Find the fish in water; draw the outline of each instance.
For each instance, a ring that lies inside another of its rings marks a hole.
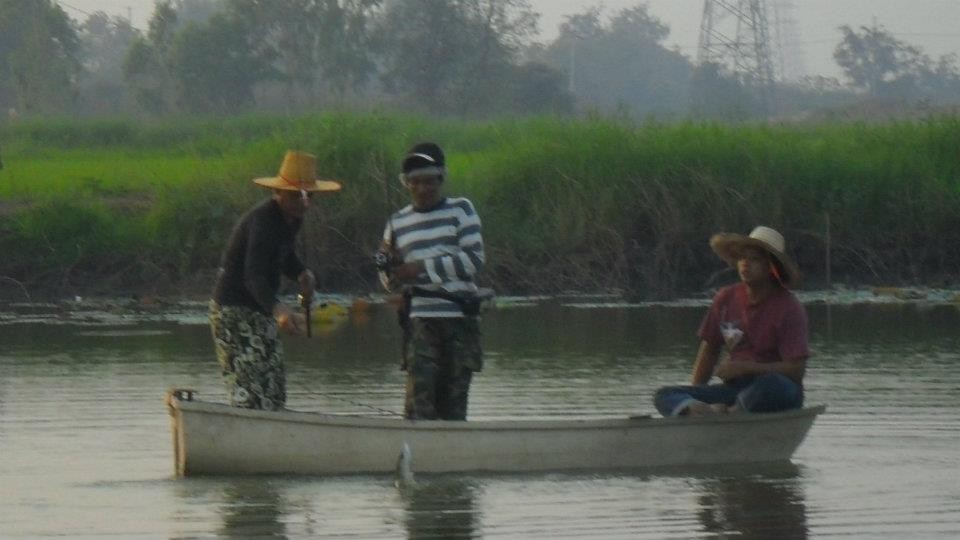
[[[396,470],[396,483],[397,487],[411,486],[415,484],[414,476],[411,468],[413,456],[412,451],[408,443],[404,442],[397,459]]]

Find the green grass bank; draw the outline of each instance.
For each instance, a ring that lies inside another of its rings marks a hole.
[[[621,290],[641,298],[664,298],[699,291],[733,279],[706,244],[714,231],[746,232],[759,223],[780,229],[806,277],[806,287],[823,286],[828,280],[850,284],[915,284],[949,286],[960,278],[960,123],[956,117],[882,124],[753,125],[627,123],[603,119],[564,120],[549,118],[471,122],[364,113],[296,117],[246,117],[221,120],[131,121],[23,121],[0,126],[0,251],[0,299],[15,297],[21,285],[35,298],[80,294],[202,295],[209,289],[225,240],[238,216],[267,193],[249,180],[274,174],[287,147],[317,153],[320,174],[341,179],[344,191],[320,200],[308,217],[302,248],[324,291],[376,291],[371,258],[387,215],[408,200],[397,178],[399,157],[411,143],[431,138],[446,147],[450,172],[447,192],[472,197],[482,217],[489,262],[484,281],[501,292],[515,294]]]

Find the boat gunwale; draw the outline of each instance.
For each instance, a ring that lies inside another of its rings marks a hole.
[[[174,398],[168,400],[169,409],[186,412],[283,422],[333,426],[359,429],[430,430],[448,431],[527,430],[611,429],[663,427],[677,425],[689,426],[721,423],[740,424],[810,417],[814,418],[826,411],[826,404],[820,404],[802,408],[772,413],[716,415],[690,418],[686,417],[622,416],[615,417],[517,420],[470,420],[463,422],[436,420],[414,420],[356,415],[334,415],[325,413],[287,410],[283,411],[267,411],[241,408],[219,403]]]

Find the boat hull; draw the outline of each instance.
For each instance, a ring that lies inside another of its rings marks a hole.
[[[305,474],[328,475],[393,472],[405,443],[413,456],[409,465],[412,472],[439,472],[470,471],[507,472],[617,469],[787,461],[800,445],[823,406],[770,414],[740,414],[698,418],[661,418],[643,417],[563,420],[423,421],[282,411],[274,412],[251,410],[192,400],[192,395],[178,390],[168,392],[167,401],[172,423],[176,475]]]

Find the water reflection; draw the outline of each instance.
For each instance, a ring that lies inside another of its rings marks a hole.
[[[480,536],[477,503],[481,489],[474,481],[462,478],[441,476],[429,479],[426,483],[422,481],[410,486],[404,486],[400,491],[405,510],[404,524],[406,528],[408,539],[433,538],[475,538]]]
[[[762,467],[751,472],[744,469],[730,471],[722,475],[703,479],[702,492],[698,499],[699,507],[698,516],[705,531],[724,537],[764,540],[775,538],[780,539],[806,539],[808,532],[805,497],[801,483],[800,468],[791,462],[780,465]]]
[[[69,537],[82,530],[87,537],[374,538],[472,537],[521,538],[724,538],[889,537],[960,538],[960,468],[956,446],[960,429],[960,312],[957,308],[913,305],[845,306],[809,305],[815,355],[810,367],[807,402],[830,404],[794,458],[804,466],[780,472],[711,470],[707,473],[633,475],[491,475],[464,479],[418,476],[419,489],[403,494],[386,478],[220,478],[154,481],[172,476],[169,419],[160,397],[168,386],[196,387],[204,399],[224,400],[207,326],[167,324],[100,328],[86,325],[0,324],[0,456],[0,538]],[[587,310],[552,306],[490,311],[483,321],[489,361],[471,392],[471,415],[490,418],[620,415],[650,410],[649,397],[657,387],[688,378],[703,307]],[[303,390],[293,395],[296,408],[368,414],[357,402],[397,410],[402,399],[402,375],[397,368],[398,337],[395,316],[374,306],[366,326],[345,325],[329,336],[287,341],[291,386],[350,399],[320,398]]]
[[[920,303],[842,305],[828,301],[823,303],[808,304],[807,308],[813,341],[818,345],[830,348],[836,345],[854,344],[858,346],[865,344],[885,349],[891,346],[914,345],[918,343],[929,343],[942,341],[949,333],[947,329],[956,328],[960,321],[960,312],[955,305],[924,304]]]
[[[243,539],[264,538],[287,538],[286,525],[281,518],[288,513],[285,500],[276,487],[269,482],[262,479],[238,479],[227,482],[223,487],[223,501],[219,508],[221,513],[222,523],[220,534],[225,538]]]

